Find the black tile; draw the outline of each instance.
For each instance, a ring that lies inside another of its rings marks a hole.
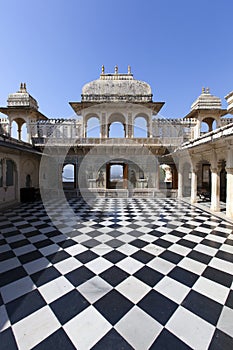
[[[92,305],[113,325],[116,324],[134,305],[134,304],[122,295],[122,294],[115,290],[111,291],[96,302]]]
[[[47,268],[32,274],[31,277],[31,278],[33,281],[37,286],[38,287],[57,278],[58,277],[62,275],[52,266],[48,267]]]
[[[89,306],[91,304],[75,289],[66,294],[58,299],[51,303],[50,306],[53,311],[61,324],[63,325],[75,316],[77,315]]]
[[[93,239],[90,239],[84,242],[82,242],[82,246],[83,245],[88,248],[93,248],[99,245],[101,243],[97,240]]]
[[[0,345],[1,350],[18,350],[18,348],[11,328],[8,328],[2,332],[0,332],[0,341],[1,347]]]
[[[186,233],[175,230],[173,230],[170,234],[174,235],[175,236],[183,238],[186,234]]]
[[[148,242],[142,241],[144,240],[137,239],[131,242],[129,242],[129,244],[134,246],[138,248],[142,248],[146,246],[147,244],[148,246]]]
[[[138,250],[138,251],[131,255],[131,257],[145,264],[146,264],[154,258],[154,255],[150,254],[150,253],[140,250]]]
[[[49,239],[44,239],[44,240],[36,242],[34,244],[38,249],[43,248],[52,244],[53,244],[55,243],[51,240]]]
[[[232,239],[228,239],[223,243],[226,244],[233,246],[233,240]]]
[[[203,273],[202,276],[214,281],[227,287],[230,287],[232,283],[233,276],[227,273],[214,268],[208,266]]]
[[[210,261],[212,258],[212,257],[206,254],[193,250],[194,251],[192,251],[186,256],[194,260],[198,261],[207,265]]]
[[[216,257],[227,261],[233,263],[233,254],[222,251],[218,251],[218,253],[214,256]]]
[[[117,248],[125,244],[125,242],[123,242],[120,240],[113,238],[115,239],[110,240],[105,243],[106,244],[111,247],[113,248]]]
[[[199,276],[191,272],[177,266],[168,274],[168,276],[181,283],[184,284],[189,287],[192,287],[199,277]]]
[[[18,258],[22,264],[25,264],[29,262],[40,258],[44,256],[37,250],[33,250],[35,251],[32,251],[28,253],[22,255],[18,257]]]
[[[65,332],[61,327],[60,329],[59,329],[55,332],[51,334],[51,335],[41,342],[36,346],[31,349],[34,350],[49,350],[47,349],[54,350],[74,350],[76,349],[69,338]]]
[[[15,253],[14,255],[13,251],[9,250],[10,251],[1,252],[0,257],[0,261],[4,261],[9,259],[15,257]]]
[[[208,350],[232,350],[233,348],[233,338],[224,333],[218,329],[216,329],[209,347]]]
[[[28,275],[27,273],[22,266],[20,266],[13,269],[7,271],[3,273],[1,273],[0,283],[0,287],[4,286],[5,285],[15,281]]]
[[[158,256],[163,259],[166,260],[175,264],[178,264],[183,258],[183,256],[179,254],[175,253],[171,251],[166,251],[162,253]]]
[[[61,251],[59,251],[55,253],[51,254],[45,257],[50,261],[50,262],[54,264],[64,260],[70,257],[70,255],[66,252],[63,250]]]
[[[174,242],[170,242],[160,238],[156,240],[152,243],[154,244],[161,247],[166,248],[170,247],[173,243]]]
[[[197,315],[208,322],[216,326],[217,323],[221,312],[223,307],[222,305],[207,297],[195,291],[190,291],[190,292],[184,300],[181,305],[184,307]]]
[[[31,242],[26,239],[21,239],[23,240],[20,240],[16,242],[9,243],[10,247],[13,249],[25,246],[26,245],[31,244]]]
[[[151,290],[137,305],[160,323],[163,325],[165,325],[173,313],[174,313],[178,306],[176,303],[166,297],[154,290]]]
[[[196,242],[192,242],[188,240],[184,239],[182,239],[176,242],[176,243],[185,247],[187,247],[193,249],[197,244]]]
[[[13,325],[15,323],[32,313],[38,310],[46,305],[45,301],[40,294],[38,290],[34,290],[30,292],[6,304],[6,309],[10,320]]]
[[[115,264],[120,261],[124,259],[125,257],[126,259],[126,255],[116,250],[114,250],[110,252],[104,255],[103,254],[103,258],[104,258],[109,261]]]
[[[75,256],[76,260],[77,259],[84,264],[89,262],[99,257],[100,256],[90,250],[86,250],[88,251],[85,251]]]
[[[148,285],[152,287],[153,287],[165,276],[159,272],[156,271],[147,266],[144,266],[134,274],[134,278],[135,277],[139,279]]]
[[[119,284],[129,276],[130,275],[116,266],[113,266],[108,269],[100,274],[99,276],[109,283],[111,286],[115,287]]]
[[[228,297],[226,301],[225,305],[233,309],[233,290],[230,290]]]
[[[118,332],[113,328],[95,345],[90,349],[94,350],[134,350]]]
[[[220,248],[222,244],[221,243],[206,239],[203,240],[199,243],[213,248],[218,249]]]
[[[163,329],[162,331],[156,339],[154,343],[152,345],[149,350],[190,350],[192,349],[173,334],[168,331],[167,329]]]
[[[84,266],[82,266],[66,274],[65,277],[76,287],[90,279],[96,275],[86,267]]]

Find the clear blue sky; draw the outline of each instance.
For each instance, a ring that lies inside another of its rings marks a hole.
[[[113,72],[117,63],[119,67],[119,72],[126,72],[129,63],[136,79],[143,80],[151,85],[155,101],[166,101],[161,113],[165,117],[182,117],[189,112],[190,105],[200,93],[202,86],[211,88],[211,93],[222,98],[223,106],[226,107],[224,96],[233,89],[233,0],[227,0],[116,0],[0,0],[1,19],[0,24],[0,105],[5,107],[8,94],[18,90],[20,82],[26,82],[28,90],[38,101],[41,112],[50,117],[59,117],[68,118],[74,115],[68,101],[80,101],[82,86],[87,82],[98,78],[101,71],[101,65],[104,64],[107,72]]]

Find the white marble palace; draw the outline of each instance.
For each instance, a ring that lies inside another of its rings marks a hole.
[[[0,207],[9,206],[16,202],[31,200],[39,197],[42,187],[54,194],[62,190],[68,196],[90,195],[105,197],[172,197],[185,198],[193,204],[201,201],[208,204],[211,211],[220,213],[223,202],[225,207],[224,214],[228,218],[233,219],[233,118],[228,116],[233,113],[233,91],[225,97],[229,107],[223,110],[221,99],[211,94],[208,88],[203,88],[199,97],[195,100],[186,116],[176,119],[162,118],[160,112],[165,102],[154,102],[151,87],[146,83],[135,79],[129,65],[127,73],[119,73],[117,65],[113,74],[106,73],[103,65],[99,79],[90,82],[83,86],[80,102],[69,102],[75,114],[75,119],[51,119],[41,113],[36,100],[28,93],[25,83],[21,83],[19,91],[8,95],[7,107],[1,107],[2,118],[0,120]],[[13,122],[17,125],[18,140],[12,137]],[[44,156],[49,160],[49,165],[41,169],[41,161]],[[27,142],[22,141],[22,130],[26,125]],[[70,177],[65,175],[67,166],[72,173]]]

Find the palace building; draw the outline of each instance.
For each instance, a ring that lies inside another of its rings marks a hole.
[[[85,198],[109,197],[113,198],[144,197],[158,198],[169,197],[190,200],[191,204],[202,202],[212,211],[216,213],[222,212],[228,219],[233,219],[233,118],[228,116],[233,113],[233,91],[225,97],[229,107],[223,110],[221,99],[211,94],[209,88],[203,88],[199,97],[195,100],[186,116],[176,119],[162,118],[160,112],[165,102],[155,101],[149,84],[135,79],[129,65],[127,73],[119,73],[116,65],[114,73],[106,73],[103,65],[99,78],[84,85],[80,101],[69,103],[75,114],[75,119],[50,119],[39,111],[38,103],[28,92],[25,83],[21,83],[19,91],[8,95],[7,107],[1,107],[0,112],[5,115],[0,121],[0,206],[5,207],[19,201],[32,200],[39,197],[64,194],[69,197],[81,196]],[[17,124],[18,140],[12,137],[13,122]],[[22,141],[22,127],[26,125],[27,142]],[[69,169],[71,176],[66,176],[66,169]]]

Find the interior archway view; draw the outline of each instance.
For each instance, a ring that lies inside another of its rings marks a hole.
[[[134,78],[129,65],[127,73],[119,73],[117,65],[113,73],[106,73],[103,65],[99,78],[83,85],[80,101],[69,103],[76,117],[72,119],[52,119],[41,113],[36,100],[29,93],[24,82],[17,92],[9,94],[6,107],[1,107],[0,132],[0,246],[1,258],[0,337],[1,349],[78,349],[180,349],[233,350],[233,104],[233,91],[226,95],[227,109],[222,108],[222,99],[210,93],[209,88],[203,88],[185,116],[178,118],[161,118],[160,113],[165,103],[153,99],[151,85]]]

